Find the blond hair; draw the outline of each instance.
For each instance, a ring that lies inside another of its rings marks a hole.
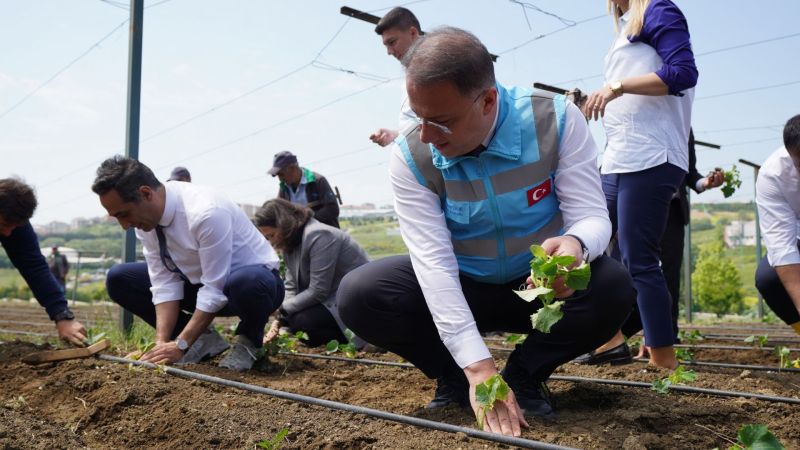
[[[641,33],[644,22],[644,14],[651,0],[628,0],[630,13],[630,18],[625,32],[628,37],[636,37]],[[613,15],[615,29],[618,33],[619,20],[623,13],[613,0],[608,0],[607,2],[609,14]]]

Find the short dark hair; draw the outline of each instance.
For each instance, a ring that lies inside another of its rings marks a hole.
[[[257,227],[271,227],[277,229],[281,239],[285,251],[290,251],[297,247],[301,242],[303,230],[308,221],[313,217],[313,211],[309,208],[303,205],[296,204],[280,198],[266,201],[256,212],[254,218],[254,222]]]
[[[139,188],[144,185],[156,189],[162,186],[149,167],[137,160],[120,155],[117,155],[104,161],[97,170],[97,174],[92,187],[92,191],[99,195],[104,195],[112,190],[116,190],[120,197],[125,202],[138,203],[141,199]]]
[[[30,219],[33,215],[38,203],[33,188],[18,178],[8,178],[4,179],[0,179],[0,218],[6,221],[10,224],[16,224],[24,222]]]
[[[788,120],[783,131],[783,139],[785,148],[790,152],[797,154],[800,154],[800,114],[798,114]]]
[[[493,62],[488,51],[478,38],[468,31],[452,27],[443,27],[421,36],[403,58],[402,63],[406,68],[406,77],[412,83],[425,86],[444,81],[451,82],[455,85],[459,92],[466,96],[472,95],[481,90],[487,89],[495,85],[495,78]]]
[[[421,31],[420,23],[414,14],[408,9],[401,7],[395,7],[382,17],[376,26],[375,29],[376,34],[381,35],[388,29],[396,28],[404,31],[407,30],[413,26],[419,31]]]

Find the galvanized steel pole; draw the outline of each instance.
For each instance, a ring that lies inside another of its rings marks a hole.
[[[758,210],[756,206],[755,213],[755,237],[756,259],[756,268],[758,268],[762,258],[761,236]],[[757,179],[759,170],[761,166],[747,160],[739,159],[740,163],[747,165],[753,168],[754,172],[754,204],[755,202],[757,193],[756,190],[755,183]],[[758,318],[760,319],[764,317],[764,301],[759,291],[758,293]]]
[[[127,103],[126,140],[126,156],[138,160],[139,148],[140,106],[142,47],[142,36],[144,0],[131,0],[130,19],[128,90]],[[125,235],[125,240],[122,253],[122,262],[134,262],[136,258],[136,238],[133,229],[128,229]],[[121,307],[120,316],[120,325],[125,333],[131,330],[133,319],[133,314]]]

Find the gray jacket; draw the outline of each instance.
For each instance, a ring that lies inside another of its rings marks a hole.
[[[341,279],[350,271],[368,262],[368,258],[364,250],[344,231],[321,223],[312,217],[304,228],[300,245],[290,252],[284,253],[285,265],[285,298],[280,309],[289,316],[319,303],[323,304],[331,313],[342,331],[346,329],[339,316],[336,300],[336,295]]]

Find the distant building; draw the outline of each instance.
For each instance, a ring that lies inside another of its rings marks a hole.
[[[42,234],[61,234],[65,233],[70,230],[70,225],[66,223],[57,221],[53,221],[49,223],[40,227],[43,232]]]
[[[90,225],[94,223],[92,219],[80,218],[76,218],[71,221],[70,225],[70,229],[72,230],[76,230]]]
[[[756,243],[755,237],[756,231],[755,221],[733,221],[725,227],[724,234],[724,239],[726,246],[730,247],[749,246],[754,246]]]
[[[340,218],[346,218],[357,217],[361,218],[366,217],[384,217],[397,218],[394,210],[390,205],[386,205],[379,207],[371,203],[365,203],[360,205],[344,205],[340,207]]]

